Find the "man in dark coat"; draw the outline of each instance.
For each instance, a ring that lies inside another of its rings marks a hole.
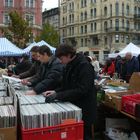
[[[41,93],[46,91],[47,90],[51,90],[59,86],[60,82],[62,78],[63,65],[61,64],[59,59],[57,57],[53,56],[52,57],[51,49],[50,51],[49,47],[45,46],[41,46],[39,49],[39,59],[42,63],[40,67],[40,71],[38,73],[34,78],[30,80],[30,86],[34,87],[33,88],[33,90],[29,91],[28,90],[26,94],[29,95],[41,94]]]
[[[18,75],[18,78],[22,79],[31,77],[35,75],[39,69],[40,67],[40,61],[38,59],[37,52],[38,54],[39,47],[38,46],[34,46],[31,50],[30,52],[31,52],[32,61],[32,65],[30,69],[27,71],[25,71],[25,72]]]
[[[128,83],[134,71],[135,72],[139,72],[139,63],[138,59],[134,56],[133,57],[131,52],[127,52],[125,56],[127,62],[126,63],[126,82]]]
[[[92,125],[94,124],[96,116],[96,92],[94,84],[94,69],[92,65],[87,61],[84,55],[80,54],[76,54],[76,52],[74,48],[73,47],[66,44],[62,44],[64,45],[60,45],[59,48],[56,49],[56,56],[60,59],[63,64],[66,64],[66,67],[63,76],[63,84],[62,88],[54,90],[55,91],[47,91],[43,94],[46,96],[46,102],[52,102],[56,99],[60,101],[69,101],[74,104],[81,108],[82,110],[84,125],[84,140],[91,140],[92,138]]]
[[[31,62],[29,60],[29,56],[25,54],[23,54],[21,59],[20,62],[21,63],[16,64],[16,66],[14,68],[14,72],[17,76],[18,75],[30,69],[31,65]]]

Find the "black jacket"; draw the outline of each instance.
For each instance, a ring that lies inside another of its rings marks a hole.
[[[24,72],[24,73],[19,74],[20,78],[21,79],[25,78],[30,77],[36,74],[40,67],[40,62],[38,61],[34,61],[34,62],[29,70]]]
[[[94,84],[94,69],[92,65],[88,62],[82,54],[77,54],[76,58],[73,60],[68,64],[67,64],[63,77],[63,87],[60,89],[56,89],[56,95],[57,93],[56,99],[60,100],[61,101],[69,101],[74,104],[82,108],[83,116],[83,120],[87,123],[94,123],[96,116],[96,92]]]
[[[33,89],[37,94],[39,94],[48,90],[52,90],[58,87],[61,81],[62,77],[63,66],[60,62],[59,59],[53,56],[52,56],[48,63],[41,64],[40,70],[39,72],[31,83],[32,83]]]

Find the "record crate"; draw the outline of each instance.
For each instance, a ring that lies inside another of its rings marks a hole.
[[[42,128],[28,129],[30,130],[24,129],[22,129],[22,140],[83,140],[83,121],[77,122],[67,121],[62,124],[54,126]]]
[[[130,95],[122,96],[122,111],[123,111],[134,116],[139,117],[140,117],[140,112],[137,110],[140,110],[140,94],[132,94],[134,95]]]

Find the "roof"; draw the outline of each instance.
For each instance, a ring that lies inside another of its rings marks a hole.
[[[16,56],[21,55],[25,52],[23,50],[19,48],[11,42],[6,38],[0,38],[0,56]]]

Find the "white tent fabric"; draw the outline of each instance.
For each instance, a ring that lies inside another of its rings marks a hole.
[[[32,48],[32,47],[36,46],[36,44],[38,43],[35,42],[31,43],[28,47],[27,46],[24,50],[25,53],[29,53]]]
[[[129,43],[125,48],[118,53],[112,53],[107,56],[110,58],[116,58],[119,54],[121,57],[125,57],[125,55],[127,52],[131,52],[133,56],[138,56],[140,53],[140,48],[133,44],[134,43]]]
[[[53,53],[55,52],[56,48],[53,47],[43,40],[39,42],[35,45],[41,46],[44,45],[45,45],[49,47]]]
[[[131,52],[133,56],[138,56],[140,53],[140,48],[133,44],[134,43],[129,43],[123,50],[118,53],[118,55],[121,55],[119,56],[124,57],[127,52]]]
[[[0,38],[0,56],[18,56],[23,54],[25,52],[23,50],[19,48],[11,42],[6,38]]]

